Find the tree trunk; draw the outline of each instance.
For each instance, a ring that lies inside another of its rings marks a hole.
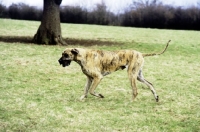
[[[41,24],[38,29],[38,30],[33,39],[34,43],[41,44],[53,45],[60,44],[67,44],[63,41],[61,33],[60,20],[60,12],[59,7],[62,1],[63,0],[44,0],[43,12],[42,21],[41,19]]]

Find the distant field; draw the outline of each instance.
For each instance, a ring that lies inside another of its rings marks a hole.
[[[159,51],[163,48],[169,39],[173,40],[165,54],[158,56],[145,58],[144,74],[146,78],[153,83],[160,98],[160,102],[155,102],[153,95],[147,87],[138,82],[138,95],[135,101],[131,102],[131,89],[126,70],[122,71],[118,71],[105,77],[97,88],[98,92],[103,94],[106,98],[100,99],[90,95],[84,102],[78,101],[83,92],[83,88],[85,84],[86,78],[82,73],[80,67],[74,62],[68,67],[64,68],[59,65],[57,61],[66,47],[74,47],[73,45],[65,46],[50,46],[21,43],[17,42],[10,43],[0,40],[0,131],[4,132],[17,131],[23,132],[27,131],[40,132],[99,132],[103,131],[112,132],[154,132],[200,132],[200,82],[200,39],[199,41],[200,32],[195,31],[173,30],[164,30],[106,26],[67,24],[62,24],[62,32],[64,38],[84,40],[96,40],[108,42],[113,42],[109,45],[105,43],[89,45],[81,45],[81,41],[77,41],[76,47],[92,48],[106,50],[135,49],[147,53]],[[10,37],[14,36],[23,37],[30,37],[35,34],[40,23],[38,22],[10,20],[8,19],[0,19],[0,37]]]

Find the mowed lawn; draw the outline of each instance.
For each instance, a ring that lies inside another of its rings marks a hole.
[[[110,41],[115,43],[108,45],[104,43],[99,45],[95,44],[91,46],[82,46],[80,42],[75,45],[63,46],[51,46],[30,44],[15,42],[14,43],[0,42],[0,132],[11,132],[13,131],[20,132],[105,132],[200,132],[200,82],[200,32],[196,31],[172,30],[147,29],[141,28],[120,27],[89,25],[67,24],[62,24],[62,33],[64,38],[68,38],[88,40]],[[68,67],[64,68],[58,64],[58,60],[61,56],[62,51],[67,47],[75,47],[90,48],[106,50],[134,49],[146,53],[158,52],[162,50],[169,39],[172,40],[167,50],[163,55],[145,58],[145,64],[143,70],[145,78],[153,83],[156,90],[160,98],[160,102],[156,102],[150,90],[144,85],[138,82],[138,95],[135,101],[131,101],[131,88],[126,69],[111,74],[105,77],[99,85],[96,90],[105,96],[103,100],[90,95],[85,101],[79,101],[80,96],[83,94],[86,78],[83,74],[79,65],[74,62]],[[23,21],[4,19],[0,19],[0,36],[33,36],[36,32],[40,22]]]

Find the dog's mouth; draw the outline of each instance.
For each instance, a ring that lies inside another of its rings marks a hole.
[[[69,66],[71,62],[71,60],[65,60],[59,59],[58,61],[60,65],[62,65],[64,67]]]

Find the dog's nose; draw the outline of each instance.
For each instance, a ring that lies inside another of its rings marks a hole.
[[[61,57],[58,61],[60,65],[62,64],[62,60]]]

